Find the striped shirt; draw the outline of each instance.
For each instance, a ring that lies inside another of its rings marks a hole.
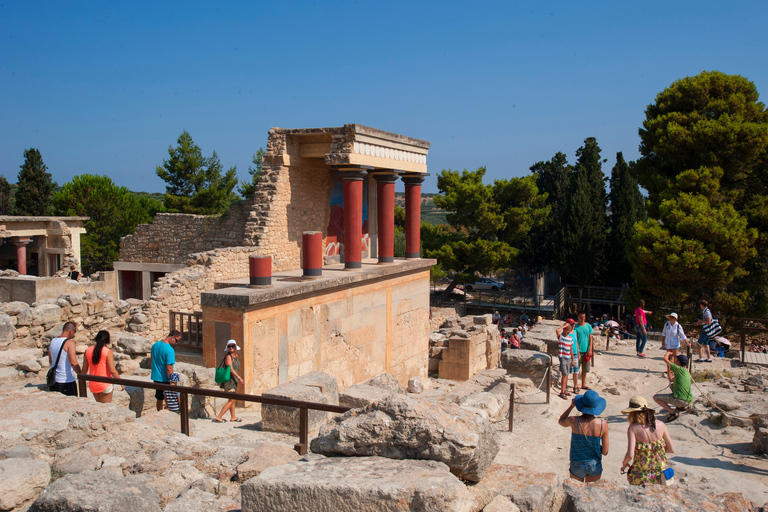
[[[179,393],[172,391],[164,391],[165,398],[168,410],[175,412],[179,411]]]
[[[566,358],[573,358],[573,339],[571,335],[561,335],[558,345],[559,351],[559,357]]]

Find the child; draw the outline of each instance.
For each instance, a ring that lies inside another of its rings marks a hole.
[[[568,319],[564,325],[556,330],[559,342],[558,342],[560,369],[562,375],[561,382],[561,389],[560,398],[565,399],[569,396],[567,389],[567,385],[568,375],[572,372],[574,376],[574,390],[577,386],[578,380],[578,367],[576,366],[573,349],[574,341],[571,335],[575,324],[574,319]],[[576,367],[576,374],[572,371]]]
[[[164,391],[165,398],[168,410],[175,412],[179,412],[179,393],[172,391]],[[180,379],[179,374],[174,372],[170,374],[169,379],[169,385],[176,386],[174,385],[179,385]]]
[[[506,332],[505,330],[502,330],[501,337],[501,346],[502,352],[508,349],[508,342]]]

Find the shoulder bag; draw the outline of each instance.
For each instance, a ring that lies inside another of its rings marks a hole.
[[[216,369],[215,374],[215,381],[218,385],[226,382],[230,380],[231,376],[231,365],[223,366],[227,356],[226,355],[220,364]]]
[[[69,340],[64,340],[61,345],[57,356],[55,364],[49,369],[46,375],[46,379],[47,385],[49,391],[58,391],[58,387],[56,381],[55,383],[56,370],[58,366],[60,358],[64,344]]]
[[[703,328],[709,339],[712,340],[722,332],[722,328],[719,322],[716,318],[712,318],[712,321],[708,325],[704,325]]]

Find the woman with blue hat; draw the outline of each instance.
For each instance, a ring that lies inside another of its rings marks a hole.
[[[602,398],[593,390],[588,390],[585,394],[576,396],[569,407],[561,416],[557,422],[562,426],[571,428],[570,466],[569,470],[571,478],[585,482],[592,482],[600,480],[602,472],[602,456],[608,454],[609,445],[608,433],[609,429],[607,421],[597,418],[606,408],[606,400]],[[574,407],[580,412],[581,416],[569,416]]]

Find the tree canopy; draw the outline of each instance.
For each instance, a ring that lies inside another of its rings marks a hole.
[[[12,204],[12,188],[10,184],[7,180],[4,175],[0,175],[0,215],[12,215],[13,211]]]
[[[224,172],[218,156],[214,150],[211,157],[204,157],[200,148],[194,142],[190,134],[185,129],[177,140],[177,147],[169,146],[169,158],[156,168],[157,175],[167,183],[165,205],[167,210],[173,212],[207,214],[222,213],[236,197],[233,191],[238,183],[235,165]]]
[[[250,199],[254,197],[256,192],[259,177],[261,173],[263,165],[263,159],[265,152],[263,148],[261,148],[252,156],[253,166],[249,166],[248,172],[251,177],[250,181],[242,181],[237,190],[243,199]]]
[[[768,257],[768,158],[768,114],[753,83],[741,76],[705,71],[696,76],[679,79],[657,95],[655,102],[647,107],[645,120],[639,132],[641,157],[632,171],[642,186],[647,189],[650,219],[638,225],[634,239],[634,255],[632,262],[636,280],[640,281],[644,291],[660,300],[686,305],[694,310],[697,299],[705,298],[713,302],[722,314],[742,314],[748,310],[765,315],[767,305],[765,276]]]
[[[24,151],[25,162],[20,167],[20,171],[18,175],[18,188],[16,194],[14,211],[15,215],[24,216],[44,216],[52,214],[51,196],[55,187],[51,174],[47,172],[47,168],[38,149],[32,148]]]
[[[610,207],[608,246],[606,251],[610,264],[607,268],[609,282],[613,284],[620,283],[629,283],[631,279],[630,248],[635,223],[646,220],[645,201],[641,193],[637,181],[630,175],[630,167],[624,159],[622,152],[618,152],[616,156],[616,163],[612,169],[610,181],[610,191],[609,195]]]

